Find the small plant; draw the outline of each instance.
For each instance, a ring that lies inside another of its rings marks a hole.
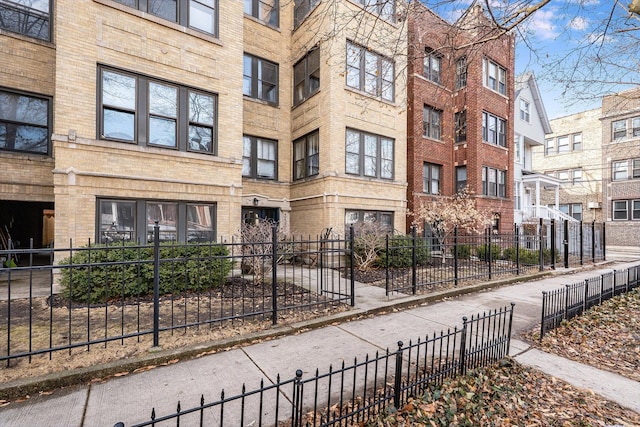
[[[457,245],[457,255],[459,259],[469,259],[471,256],[471,245],[465,244],[461,244]]]
[[[476,253],[479,259],[484,261],[495,260],[499,259],[501,255],[501,249],[499,245],[493,244],[490,245],[486,244],[481,244],[476,249]]]
[[[60,261],[62,295],[74,301],[93,304],[102,303],[114,298],[138,297],[152,294],[154,281],[153,270],[153,246],[137,246],[126,244],[115,246],[97,246],[81,248],[70,257]],[[232,269],[232,262],[227,257],[228,251],[223,245],[211,243],[194,245],[160,244],[160,294],[204,291],[220,286]]]
[[[387,265],[392,268],[407,268],[413,266],[413,239],[411,235],[404,235],[400,236],[394,236],[389,238],[388,249],[388,254],[386,244],[380,252],[380,256],[379,263],[383,266]],[[416,265],[424,265],[429,258],[430,253],[429,248],[425,239],[419,238],[415,241],[416,247]]]

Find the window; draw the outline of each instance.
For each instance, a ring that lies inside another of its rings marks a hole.
[[[100,243],[109,243],[119,241],[153,241],[154,223],[158,221],[161,241],[184,241],[191,242],[214,241],[215,209],[214,204],[168,201],[124,200],[98,199],[97,218],[98,225],[97,238]]]
[[[279,0],[244,0],[244,13],[262,21],[269,25],[277,28],[279,25]]]
[[[640,219],[640,200],[633,200],[632,203],[632,214],[631,218],[634,220],[636,220]]]
[[[378,96],[385,100],[393,101],[394,97],[394,65],[391,60],[360,46],[347,41],[346,76],[346,82],[347,86],[360,90],[374,96]]]
[[[466,110],[454,113],[455,131],[455,142],[462,142],[466,141],[467,137],[467,129]]]
[[[627,200],[623,200],[621,201],[613,201],[613,220],[627,220],[628,218],[628,202]]]
[[[640,137],[640,117],[637,117],[632,119],[632,136],[635,137]]]
[[[522,99],[520,101],[520,119],[528,123],[530,123],[530,104],[529,102]]]
[[[356,175],[386,179],[393,179],[394,148],[394,141],[389,138],[352,129],[347,129],[346,134],[346,173]]]
[[[562,204],[558,205],[558,210],[570,216],[579,221],[582,221],[582,203],[574,203],[572,204]],[[549,205],[550,208],[554,208],[554,205]]]
[[[277,160],[277,141],[245,135],[243,138],[243,176],[248,177],[273,180],[277,178],[276,170]]]
[[[616,161],[612,163],[612,180],[626,180],[628,177],[628,163],[625,159],[624,161]]]
[[[315,48],[306,54],[304,58],[299,61],[294,67],[294,105],[297,105],[317,92],[320,87],[320,48]]]
[[[459,58],[456,62],[456,77],[455,86],[456,90],[466,87],[467,83],[467,60],[464,56]]]
[[[217,95],[207,93],[180,85],[157,80],[144,76],[101,68],[100,73],[99,131],[100,138],[176,149],[216,154],[216,141]]]
[[[278,105],[278,65],[269,61],[256,57],[250,55],[245,53],[243,63],[243,94],[252,98],[262,100],[275,105]]]
[[[482,124],[483,140],[488,143],[501,146],[506,148],[506,121],[503,119],[488,113],[483,112],[482,118],[483,120]]]
[[[502,198],[506,197],[506,171],[483,166],[482,171],[482,187],[483,195],[502,197]]]
[[[553,137],[545,140],[545,155],[549,155],[554,153],[555,146]]]
[[[311,11],[321,0],[294,0],[294,28],[298,27]]]
[[[567,170],[560,170],[556,172],[556,177],[561,180],[566,181],[569,179],[569,171]]]
[[[577,133],[572,135],[573,144],[572,149],[573,147],[573,151],[581,151],[582,149],[582,133]]]
[[[355,0],[356,2],[365,6],[367,11],[380,16],[384,19],[390,21],[394,22],[394,15],[395,9],[394,4],[394,0]]]
[[[573,170],[572,171],[572,182],[574,185],[578,183],[582,182],[582,169],[575,169]]]
[[[569,142],[569,137],[567,136],[557,137],[557,152],[560,153],[568,152],[570,151]]]
[[[465,189],[467,185],[467,167],[465,166],[458,166],[455,168],[456,172],[456,187],[455,185],[456,192],[458,192]]]
[[[632,178],[640,178],[640,159],[634,159],[633,162]]]
[[[49,139],[51,132],[51,118],[50,114],[51,100],[46,98],[0,90],[0,150],[5,150],[49,155],[50,146]]]
[[[4,30],[47,41],[51,41],[50,15],[51,0],[0,0],[0,28]]]
[[[217,4],[218,0],[149,0],[145,1],[129,0],[114,0],[117,2],[137,9],[142,11],[179,24],[183,26],[192,28],[212,35],[217,37],[218,23],[218,9]]]
[[[382,231],[393,232],[394,228],[393,223],[393,212],[381,211],[350,210],[345,210],[345,235],[349,235],[351,225],[354,225],[354,232],[358,234],[359,225],[366,223],[373,223],[379,225]]]
[[[440,183],[442,166],[434,164],[428,163],[424,163],[423,168],[423,189],[424,193],[435,195],[440,194]]]
[[[439,84],[441,83],[441,65],[442,57],[433,51],[434,50],[426,47],[423,63],[423,73],[424,77],[433,82]]]
[[[442,112],[434,108],[425,105],[423,112],[423,136],[429,138],[440,140],[441,138],[441,120]]]
[[[483,64],[483,82],[484,86],[498,92],[503,95],[506,95],[506,69],[494,62],[488,59],[484,59]]]
[[[626,129],[626,124],[627,126],[626,120],[618,120],[620,121],[616,121],[612,122],[613,141],[614,140],[619,140],[625,138],[627,130]]]
[[[317,175],[319,172],[319,131],[315,131],[307,135],[294,141],[294,179],[296,180]]]

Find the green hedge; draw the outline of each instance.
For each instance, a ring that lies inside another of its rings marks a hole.
[[[61,261],[61,284],[63,296],[77,302],[94,303],[101,303],[113,298],[146,296],[153,294],[153,247],[139,247],[132,244],[127,244],[120,246],[96,246],[79,250],[71,257]],[[203,245],[188,245],[160,244],[160,295],[165,294],[207,290],[221,285],[231,270],[233,263],[229,258],[218,258],[228,256],[227,248],[219,244]],[[74,266],[74,264],[90,264],[85,266]]]
[[[387,266],[387,257],[389,267],[394,268],[407,268],[413,266],[413,257],[412,250],[413,240],[411,235],[405,236],[396,236],[389,238],[388,253],[386,247],[381,249],[379,255],[378,265],[383,266]],[[416,241],[416,261],[417,265],[424,265],[428,260],[430,252],[425,240],[418,238]]]
[[[503,252],[503,257],[512,261],[512,262],[516,262],[519,255],[519,263],[526,265],[539,265],[539,250],[520,249],[518,255],[515,247],[505,248]],[[551,263],[552,257],[550,249],[544,247],[543,252],[543,260],[545,264]],[[556,262],[558,262],[560,258],[560,254],[556,251]]]
[[[489,255],[491,256],[491,260],[496,260],[500,258],[501,254],[501,249],[499,245],[495,244],[491,244],[490,250],[492,254],[489,254],[489,244],[483,244],[476,247],[476,252],[477,256],[480,260],[487,261],[489,260]]]

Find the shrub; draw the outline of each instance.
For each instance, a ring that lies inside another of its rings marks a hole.
[[[412,236],[407,235],[395,236],[389,238],[388,253],[387,252],[386,245],[380,250],[378,263],[382,266],[386,266],[388,261],[388,266],[394,268],[407,268],[413,265],[412,251],[413,241]],[[430,254],[429,249],[424,239],[416,239],[416,261],[417,265],[424,265],[428,259]]]
[[[496,260],[500,258],[501,254],[501,249],[499,245],[495,244],[491,244],[490,251],[492,252],[489,254],[489,244],[483,244],[476,247],[476,253],[479,259],[485,261],[489,261],[489,255],[491,256],[491,260]]]
[[[77,302],[100,303],[116,297],[135,297],[153,294],[153,247],[125,244],[120,246],[96,246],[79,250],[71,257],[61,261],[61,283],[63,296]],[[165,294],[207,290],[221,285],[233,267],[229,258],[219,258],[229,255],[226,247],[216,244],[180,245],[172,244],[160,244],[160,295]]]
[[[517,257],[519,254],[519,263],[527,265],[539,265],[539,250],[524,249],[520,249],[518,255],[515,247],[505,248],[503,252],[503,257],[512,261],[513,262],[517,262]],[[550,249],[544,247],[543,252],[543,260],[545,264],[551,263],[552,258]],[[556,262],[560,261],[560,256],[559,252],[556,252]]]
[[[471,255],[471,245],[467,244],[461,244],[457,245],[457,255],[459,259],[469,259]]]

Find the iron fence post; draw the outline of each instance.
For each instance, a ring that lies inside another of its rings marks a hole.
[[[543,226],[543,220],[541,217],[539,220],[539,228],[538,232],[539,242],[539,271],[543,271],[544,269],[543,245],[543,238],[542,234]]]
[[[583,312],[586,311],[587,307],[587,303],[589,287],[589,279],[585,279],[585,289],[583,303]]]
[[[277,302],[277,241],[277,225],[273,224],[272,227],[272,258],[271,262],[272,274],[272,324],[275,325],[277,324],[277,313],[278,309]]]
[[[596,259],[595,248],[595,219],[592,223],[591,230],[591,249],[592,257],[592,261],[594,264]]]
[[[488,260],[488,275],[490,281],[492,278],[492,250],[491,248],[492,244],[491,235],[492,237],[492,232],[491,228],[487,228],[488,240],[488,246],[487,250]]]
[[[302,400],[302,386],[301,379],[303,374],[303,370],[297,369],[295,375],[293,386],[294,390],[293,391],[294,395],[292,401],[293,408],[292,409],[292,423],[293,427],[302,427]]]
[[[514,227],[515,240],[516,256],[516,275],[520,275],[520,252],[519,248],[520,244],[519,233],[519,228],[517,224],[515,224]]]
[[[510,351],[510,344],[512,329],[513,316],[515,304],[514,302],[510,302],[511,306],[509,318],[508,335],[506,348],[506,352],[503,356],[508,356]]]
[[[564,236],[563,243],[564,249],[563,253],[564,259],[564,268],[569,268],[569,221],[565,219],[564,221],[563,228]]]
[[[542,292],[543,296],[542,301],[541,320],[540,337],[540,341],[542,341],[544,335],[545,329],[545,314],[547,303],[547,295],[549,294],[545,291]]]
[[[602,245],[603,261],[606,261],[606,224],[604,221],[602,224]]]
[[[571,285],[565,285],[565,304],[564,310],[563,319],[567,320],[568,319],[568,315],[569,297],[569,286]]]
[[[350,226],[350,243],[351,247],[350,256],[350,275],[351,297],[351,306],[355,306],[355,266],[354,268],[355,260],[354,249],[355,234],[354,227],[352,223]]]
[[[466,370],[465,368],[466,360],[466,340],[467,336],[468,320],[465,315],[463,318],[463,324],[461,332],[461,337],[460,354],[459,358],[460,364],[460,369],[459,371],[460,375],[464,375]]]
[[[389,234],[386,234],[385,239],[385,249],[386,253],[385,262],[385,295],[388,296],[390,292],[389,287],[390,287],[389,268],[389,260],[390,256],[389,247]]]
[[[455,226],[454,227],[454,286],[458,286],[458,279],[459,281],[458,274],[458,229],[457,225]]]
[[[584,222],[580,221],[580,234],[579,232],[580,238],[580,265],[584,265],[584,238],[583,227],[583,223]]]
[[[556,238],[555,219],[551,219],[550,221],[551,227],[550,237],[551,243],[550,247],[551,255],[551,267],[554,271],[556,268]]]
[[[403,341],[398,341],[398,349],[395,354],[396,357],[395,362],[395,367],[394,390],[394,405],[396,409],[400,409],[401,398],[402,376],[403,355],[403,351],[402,349],[403,345]]]
[[[415,295],[417,292],[417,267],[416,246],[417,242],[416,233],[416,227],[414,224],[411,231],[412,239],[412,293]]]
[[[153,250],[154,258],[154,300],[153,323],[153,347],[159,347],[159,293],[160,271],[160,253],[159,230],[159,222],[155,220],[154,227],[154,252]]]
[[[600,276],[600,285],[599,300],[599,304],[602,304],[602,299],[604,288],[604,274],[603,274],[601,275]]]

